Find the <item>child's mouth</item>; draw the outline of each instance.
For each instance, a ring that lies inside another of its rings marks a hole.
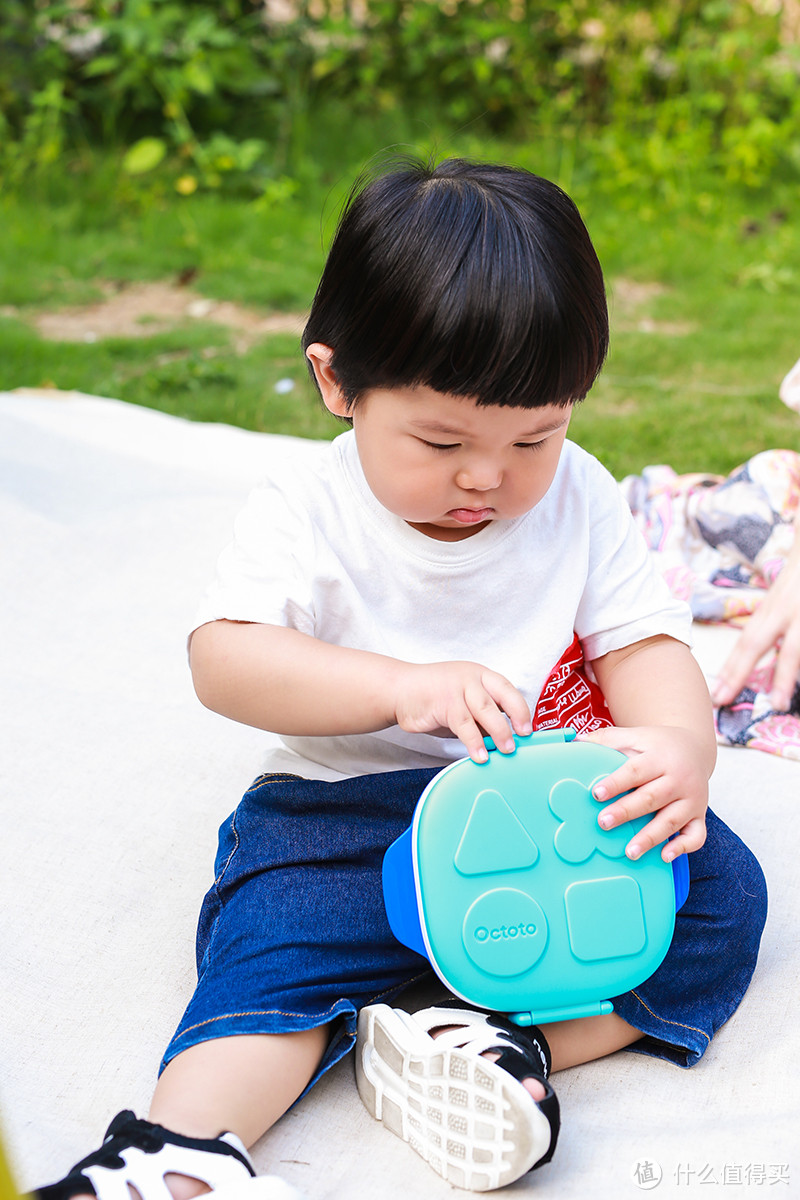
[[[478,509],[461,508],[450,510],[447,515],[458,522],[464,524],[472,524],[487,520],[493,515],[494,509],[490,507]]]

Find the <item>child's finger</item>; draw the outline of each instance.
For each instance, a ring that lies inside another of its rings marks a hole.
[[[664,861],[670,862],[683,853],[691,853],[698,849],[705,843],[707,832],[704,818],[692,818],[677,836],[671,839],[663,849],[662,854]]]
[[[668,851],[666,847],[661,855],[666,861],[670,861],[684,851],[689,852],[699,848],[705,840],[705,821],[701,818],[689,818],[685,808],[677,802],[660,810],[647,825],[638,831],[625,848],[628,859],[636,860],[653,848],[670,839]]]
[[[482,689],[467,689],[462,706],[460,702],[456,713],[450,712],[449,726],[451,730],[465,745],[470,758],[479,763],[487,762],[488,756],[484,738],[488,736],[500,752],[509,753],[514,752],[515,744],[506,717],[489,695]]]
[[[632,752],[632,748],[628,745],[623,752],[629,753],[630,757],[610,774],[597,782],[591,791],[595,799],[602,802],[610,800],[627,792],[632,791],[649,782],[652,778],[652,770],[645,755],[641,752]],[[621,745],[615,748],[622,749]]]
[[[512,729],[523,735],[531,732],[530,715],[526,701],[518,690],[501,676],[489,675],[482,679],[479,685],[468,688],[465,697],[473,717],[502,753],[513,753],[516,747]]]
[[[465,697],[472,720],[475,726],[492,739],[497,749],[504,753],[512,753],[516,747],[507,718],[490,695],[482,689],[471,689]]]
[[[641,765],[642,751],[633,744],[638,729],[612,726],[587,733],[578,733],[576,740],[609,747],[620,751],[628,757],[618,768],[598,783],[593,790],[594,798],[603,801],[608,800],[643,783],[647,774],[646,768]]]
[[[605,831],[614,828],[635,818],[656,812],[676,797],[668,779],[661,777],[653,779],[648,778],[643,785],[624,792],[611,791],[609,795],[620,797],[611,803],[607,803],[598,816],[598,823]]]
[[[502,676],[491,674],[484,681],[484,685],[495,704],[508,721],[516,734],[520,736],[528,736],[532,731],[531,713],[526,699],[517,688]],[[509,752],[513,751],[514,743],[508,732],[506,724],[506,744]]]
[[[485,763],[488,758],[488,752],[485,745],[483,732],[467,707],[457,716],[452,716],[448,722],[451,732],[463,743],[470,758],[477,763]]]

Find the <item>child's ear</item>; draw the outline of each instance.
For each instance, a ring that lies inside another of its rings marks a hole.
[[[344,399],[335,374],[332,368],[333,349],[321,343],[313,343],[306,348],[306,355],[312,366],[324,404],[333,415],[340,417],[350,417],[350,412],[349,406]]]

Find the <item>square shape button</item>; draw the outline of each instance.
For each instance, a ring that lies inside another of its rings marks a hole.
[[[646,940],[641,892],[638,883],[629,876],[613,876],[605,878],[575,882],[566,888],[564,898],[570,947],[574,956],[583,962],[593,962],[620,957],[628,957],[643,951]]]

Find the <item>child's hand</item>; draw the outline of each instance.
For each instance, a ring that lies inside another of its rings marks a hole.
[[[707,757],[702,741],[685,728],[665,726],[631,728],[610,728],[579,736],[583,740],[612,747],[628,755],[628,760],[593,789],[594,798],[603,803],[615,795],[621,798],[605,806],[597,818],[603,829],[613,828],[641,815],[653,813],[653,819],[638,832],[626,846],[626,855],[635,860],[648,850],[676,834],[663,848],[661,856],[668,863],[684,852],[691,852],[702,846],[706,838],[705,815],[708,803],[708,780]]]
[[[395,710],[396,723],[407,732],[452,733],[463,742],[470,757],[476,762],[485,762],[489,756],[483,741],[484,734],[490,736],[499,751],[512,753],[515,745],[509,724],[518,735],[525,736],[531,733],[531,715],[525,698],[505,677],[476,663],[468,662],[444,662],[431,664],[403,664]]]

